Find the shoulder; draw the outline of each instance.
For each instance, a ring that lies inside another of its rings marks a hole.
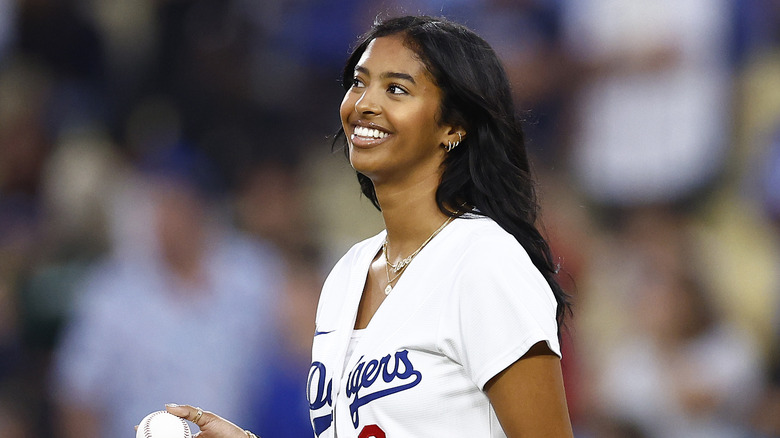
[[[488,217],[473,215],[469,215],[456,219],[453,223],[454,234],[458,237],[465,237],[470,238],[468,242],[473,244],[479,242],[487,240],[495,242],[500,242],[504,241],[511,242],[516,242],[513,236],[505,230],[492,219]]]
[[[482,389],[488,380],[520,358],[537,342],[544,341],[555,354],[560,356],[556,315],[557,304],[549,284],[533,263],[521,244],[510,234],[489,218],[458,220],[448,236],[447,246],[440,255],[451,258],[446,271],[444,301],[438,322],[438,337],[442,352],[464,366],[475,383]]]
[[[449,237],[447,250],[457,257],[457,264],[475,266],[492,270],[499,269],[511,265],[516,269],[521,266],[536,270],[531,261],[526,251],[513,235],[508,232],[490,218],[473,216],[455,221],[452,233]]]
[[[532,261],[523,246],[510,234],[489,218],[458,220],[447,246],[442,249],[451,260],[453,298],[467,306],[471,306],[475,300],[495,299],[499,302],[519,300],[518,305],[528,306],[533,305],[551,312],[554,318],[557,303],[548,282]]]

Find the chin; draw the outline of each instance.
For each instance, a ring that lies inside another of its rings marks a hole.
[[[349,160],[352,167],[357,171],[371,178],[380,168],[383,161],[374,151],[357,149],[351,147],[350,149]]]

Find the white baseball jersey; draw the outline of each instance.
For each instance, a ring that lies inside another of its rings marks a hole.
[[[312,423],[316,437],[365,438],[447,436],[477,438],[506,437],[482,388],[490,379],[522,356],[537,342],[546,341],[552,351],[560,355],[555,316],[556,302],[551,290],[522,247],[513,237],[488,218],[458,218],[442,230],[413,260],[364,330],[353,331],[357,310],[370,265],[383,243],[385,231],[354,246],[336,265],[325,282],[318,306],[311,367],[308,379],[308,395]]]

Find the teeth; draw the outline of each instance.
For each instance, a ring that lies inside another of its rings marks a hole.
[[[387,137],[388,135],[387,133],[380,131],[376,129],[371,129],[366,127],[356,126],[354,130],[354,134],[358,136],[365,137],[375,138],[379,139]]]

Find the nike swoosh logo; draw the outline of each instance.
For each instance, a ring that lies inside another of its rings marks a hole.
[[[327,334],[332,332],[335,330],[331,330],[329,331],[315,331],[314,336],[317,336]]]

